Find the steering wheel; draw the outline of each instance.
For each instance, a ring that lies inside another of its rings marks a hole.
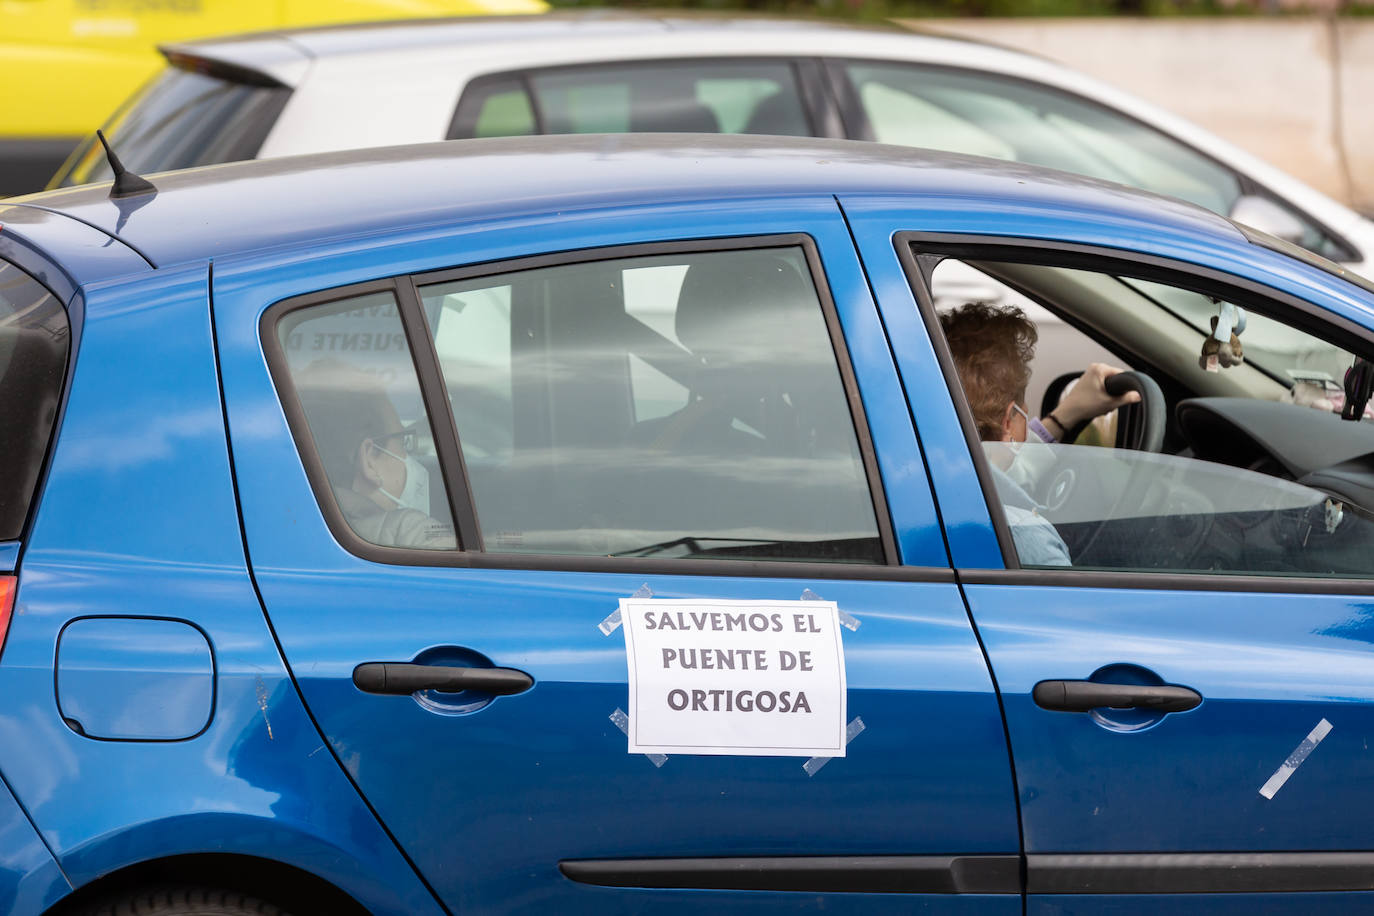
[[[1116,374],[1106,379],[1104,385],[1108,393],[1118,397],[1132,390],[1140,394],[1139,402],[1118,408],[1115,448],[1157,453],[1162,451],[1168,410],[1161,390],[1155,381],[1143,373],[1131,371]],[[1130,461],[1131,469],[1101,521],[1074,549],[1074,563],[1090,562],[1108,520],[1119,516],[1124,508],[1144,506],[1154,477],[1149,461],[1122,459]],[[1072,499],[1081,468],[1076,470],[1070,464],[1060,468],[1046,483],[1041,499],[1055,509]],[[1057,403],[1067,385],[1083,373],[1069,373],[1055,379],[1047,389],[1042,407],[1042,416],[1048,414]],[[1063,442],[1073,443],[1086,427],[1085,422],[1066,432]]]
[[[1142,451],[1158,452],[1162,450],[1167,419],[1167,410],[1162,391],[1156,382],[1146,374],[1135,371],[1127,371],[1108,377],[1104,383],[1107,393],[1118,397],[1132,391],[1140,393],[1140,401],[1118,409],[1115,447]],[[1046,416],[1055,408],[1068,385],[1081,376],[1083,372],[1070,372],[1055,378],[1046,389],[1042,400],[1040,416]],[[1063,442],[1073,443],[1087,426],[1088,420],[1065,432]]]

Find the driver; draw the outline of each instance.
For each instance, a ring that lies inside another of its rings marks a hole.
[[[1045,418],[1031,418],[1024,405],[1037,336],[1036,327],[1019,308],[971,302],[939,316],[942,328],[981,441],[1005,443],[1005,448],[988,448],[988,458],[1020,561],[1027,565],[1063,566],[1071,563],[1067,546],[1052,524],[1040,514],[1041,507],[1007,473],[1031,433],[1039,442],[1054,443],[1079,424],[1141,399],[1135,391],[1116,398],[1105,391],[1105,380],[1123,369],[1093,362]]]

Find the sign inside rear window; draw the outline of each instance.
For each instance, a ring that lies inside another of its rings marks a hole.
[[[837,604],[826,601],[699,600],[695,599],[621,599],[629,678],[629,753],[826,757],[845,756],[846,675]]]

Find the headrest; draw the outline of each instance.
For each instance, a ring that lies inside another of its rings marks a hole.
[[[794,266],[786,260],[755,250],[714,254],[688,268],[682,284],[675,317],[675,331],[682,344],[695,354],[703,356],[726,349],[756,346],[763,342],[784,338],[788,331],[788,318],[815,302],[815,294]]]
[[[658,99],[653,105],[635,108],[631,121],[631,133],[659,132],[690,133],[721,133],[719,120],[711,108],[694,100],[679,98]]]

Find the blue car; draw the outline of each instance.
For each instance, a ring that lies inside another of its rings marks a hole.
[[[235,164],[17,198],[0,205],[0,913],[29,914],[915,913],[944,914],[1344,913],[1374,907],[1374,362],[1374,287],[1325,261],[1184,202],[1013,163],[835,141],[668,135],[476,141]],[[930,286],[945,270],[974,271],[1012,291],[1024,307],[934,303]],[[1105,358],[1060,372],[1080,344]]]

